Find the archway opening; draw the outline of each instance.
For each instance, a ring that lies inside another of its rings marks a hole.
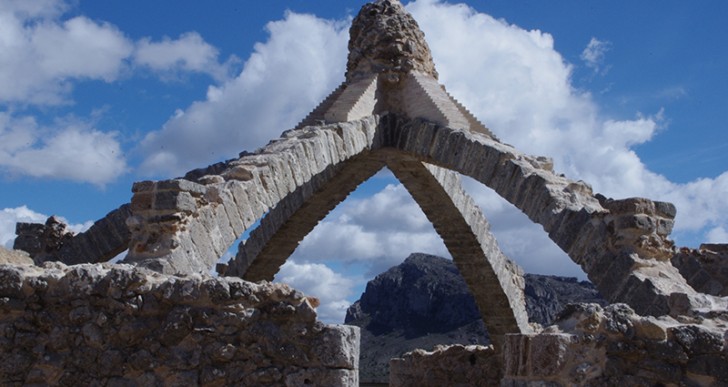
[[[430,222],[406,189],[386,167],[361,185],[313,228],[303,239],[275,277],[276,281],[287,283],[309,295],[316,297],[321,301],[319,316],[323,321],[331,323],[342,323],[348,307],[358,299],[365,289],[366,283],[377,275],[403,262],[410,253],[421,252],[451,258],[448,250]]]

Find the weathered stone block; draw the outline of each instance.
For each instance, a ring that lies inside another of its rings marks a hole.
[[[137,182],[133,183],[132,188],[132,192],[135,193],[143,192],[148,191],[153,191],[156,187],[156,183],[152,181],[140,181],[142,182]]]
[[[171,180],[165,180],[156,182],[156,191],[183,191],[191,193],[195,196],[199,196],[204,195],[206,189],[204,185],[198,184],[188,180],[184,179],[175,179]]]
[[[175,191],[160,191],[155,193],[153,208],[158,211],[181,212],[193,213],[197,208],[197,204],[195,199],[189,192]]]

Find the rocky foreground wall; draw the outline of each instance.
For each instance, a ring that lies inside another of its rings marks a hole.
[[[178,386],[275,385],[358,386],[359,328],[349,326],[328,326],[317,322],[313,300],[283,284],[254,283],[232,278],[218,278],[197,275],[185,277],[169,276],[126,265],[103,264],[68,266],[58,263],[46,263],[44,267],[0,265],[0,380],[3,386],[35,384],[39,385]]]
[[[390,362],[390,387],[414,386],[479,385],[481,381],[487,381],[487,385],[498,385],[506,387],[579,386],[728,386],[728,319],[725,313],[681,318],[640,316],[625,304],[613,304],[603,308],[596,304],[571,304],[562,314],[556,324],[537,334],[519,334],[507,335],[502,358],[502,374],[494,373],[501,360],[492,354],[490,347],[466,346],[439,347],[432,352],[416,350]]]

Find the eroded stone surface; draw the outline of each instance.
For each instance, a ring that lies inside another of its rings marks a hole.
[[[415,71],[427,74],[433,78],[437,78],[437,74],[428,45],[422,32],[413,17],[405,11],[401,3],[397,0],[380,0],[364,5],[350,27],[349,53],[346,77],[349,82],[367,74],[389,73],[393,75]]]
[[[547,328],[541,333],[508,335],[504,349],[502,374],[497,374],[499,363],[487,356],[489,348],[459,345],[438,347],[432,352],[416,350],[390,362],[390,385],[406,386],[467,385],[496,385],[513,387],[568,386],[593,386],[597,387],[626,386],[722,386],[728,384],[728,318],[727,312],[713,315],[711,320],[674,319],[664,316],[659,318],[640,316],[625,304],[613,304],[603,308],[596,304],[571,304],[561,315],[555,325]]]
[[[671,262],[681,273],[692,287],[701,292],[712,295],[723,297],[728,296],[728,244],[702,244],[699,249],[694,249],[682,248],[672,257]]]
[[[131,213],[129,204],[124,204],[93,224],[89,229],[76,235],[74,235],[60,219],[54,216],[49,217],[45,224],[18,223],[16,227],[16,239],[14,243],[14,248],[28,252],[35,262],[39,264],[48,261],[60,261],[67,264],[92,263],[107,261],[122,253],[127,248],[131,234],[125,222]]]

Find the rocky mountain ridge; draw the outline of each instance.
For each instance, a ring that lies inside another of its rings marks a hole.
[[[370,281],[360,299],[348,309],[344,323],[361,327],[360,372],[360,381],[371,383],[387,383],[389,359],[416,348],[431,349],[438,344],[489,344],[488,335],[473,298],[453,262],[447,259],[422,253],[413,253],[401,264],[391,268]],[[525,292],[529,321],[545,325],[552,322],[565,305],[576,302],[606,303],[590,283],[572,278],[527,274]]]

